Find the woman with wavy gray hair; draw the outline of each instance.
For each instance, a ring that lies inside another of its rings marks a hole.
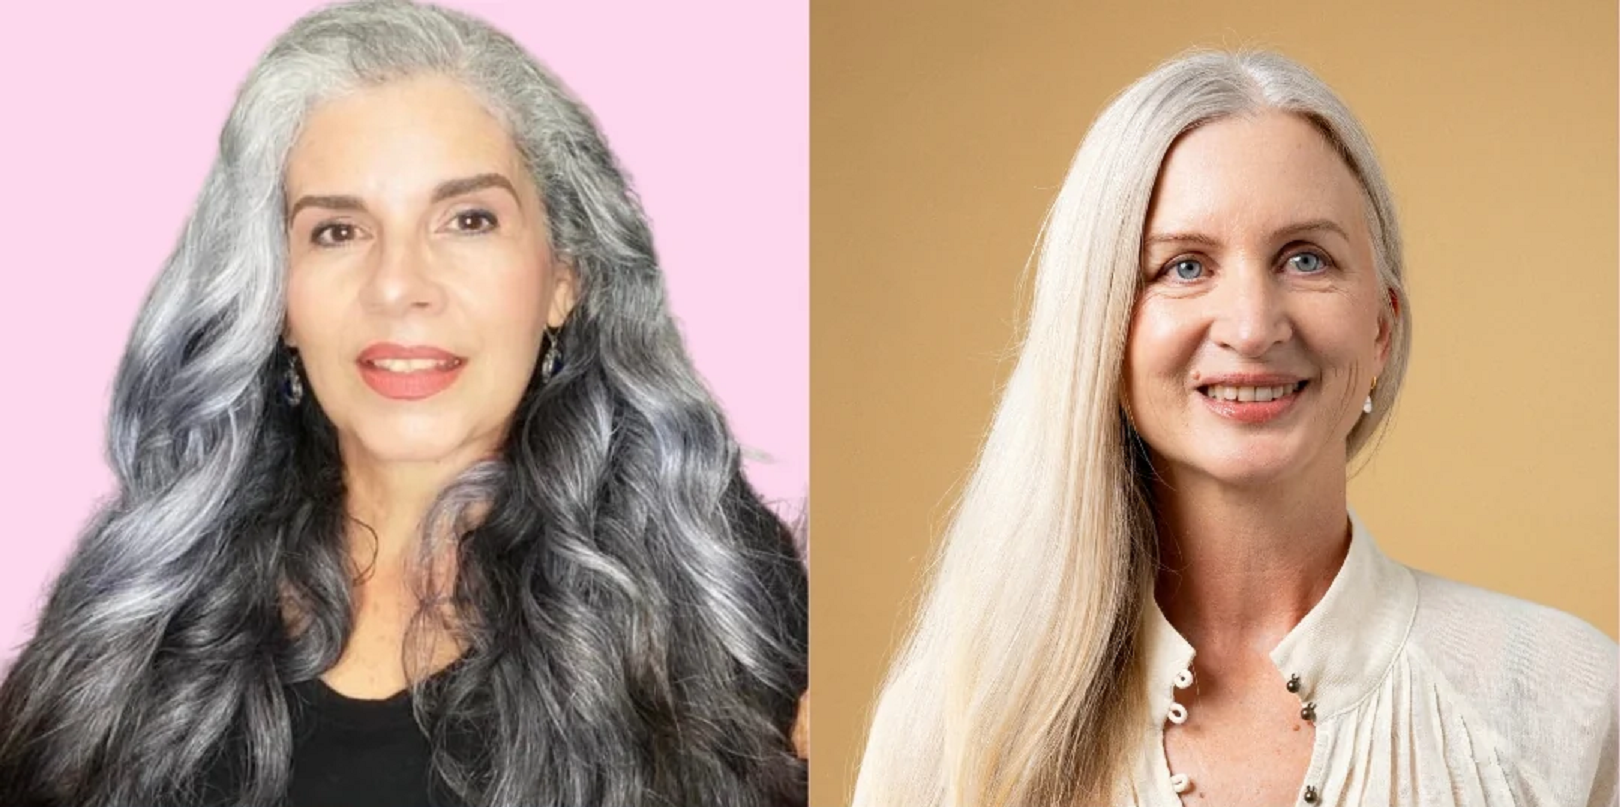
[[[115,382],[108,446],[119,492],[88,528],[53,588],[35,632],[0,687],[0,803],[8,805],[332,804],[599,805],[772,805],[804,802],[803,766],[791,744],[797,702],[806,687],[806,580],[789,531],[760,501],[741,474],[738,446],[691,366],[668,311],[645,217],[586,111],[511,39],[468,16],[430,6],[381,0],[329,7],[300,20],[274,43],[242,86],[194,213],[140,314]]]
[[[1274,53],[1201,53],[1173,59],[1126,88],[1100,115],[1081,145],[1042,231],[1028,331],[984,448],[946,535],[927,597],[879,698],[854,796],[856,807],[1028,807],[1032,805],[1331,805],[1563,807],[1616,804],[1616,643],[1575,616],[1424,573],[1387,557],[1348,505],[1348,466],[1386,423],[1405,374],[1412,320],[1394,204],[1368,137],[1344,103],[1305,67]]]

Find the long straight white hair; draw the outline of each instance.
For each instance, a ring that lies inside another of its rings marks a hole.
[[[1270,52],[1198,52],[1170,60],[1129,87],[1109,104],[1084,139],[1044,225],[1036,258],[1033,302],[1019,353],[983,448],[943,539],[918,616],[879,696],[853,800],[856,807],[1023,807],[1105,803],[1119,792],[1128,764],[1149,726],[1138,654],[1140,619],[1152,593],[1157,547],[1143,451],[1121,408],[1121,374],[1128,330],[1141,281],[1140,248],[1150,200],[1163,159],[1177,138],[1198,125],[1226,117],[1279,109],[1313,122],[1343,157],[1363,187],[1379,278],[1400,309],[1391,315],[1391,353],[1377,387],[1373,412],[1362,418],[1348,437],[1347,456],[1354,457],[1377,431],[1400,388],[1410,344],[1410,309],[1402,283],[1402,259],[1393,203],[1367,136],[1347,108],[1323,82],[1294,61]]]

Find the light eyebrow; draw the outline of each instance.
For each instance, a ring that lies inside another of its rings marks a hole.
[[[466,177],[447,180],[436,186],[431,196],[432,204],[480,190],[493,187],[506,189],[521,206],[521,200],[513,183],[502,174],[490,172]],[[316,207],[339,211],[355,211],[364,212],[368,209],[358,197],[347,195],[306,195],[299,198],[291,207],[286,217],[288,222],[294,220],[300,211],[309,207]]]
[[[1312,232],[1332,232],[1349,242],[1350,238],[1344,228],[1331,219],[1312,219],[1288,225],[1271,233],[1271,240],[1283,240]],[[1165,243],[1190,243],[1208,246],[1219,246],[1219,241],[1210,236],[1195,232],[1161,233],[1148,235],[1144,242],[1144,247]]]
[[[1277,240],[1314,232],[1331,232],[1336,234],[1346,241],[1350,240],[1348,233],[1337,223],[1329,219],[1314,219],[1291,225],[1277,231],[1274,236]]]
[[[1149,235],[1145,241],[1145,246],[1150,246],[1163,243],[1195,243],[1210,246],[1218,246],[1219,242],[1214,238],[1196,233],[1164,233]]]

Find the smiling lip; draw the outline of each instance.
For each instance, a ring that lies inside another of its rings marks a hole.
[[[392,343],[377,343],[366,348],[357,359],[361,376],[367,385],[384,397],[399,400],[420,400],[435,395],[452,385],[457,379],[466,362],[464,358],[433,346],[404,346]],[[414,361],[414,365],[400,365],[399,362]]]
[[[1244,424],[1261,424],[1277,419],[1293,408],[1296,401],[1308,387],[1307,381],[1297,377],[1273,374],[1235,374],[1202,379],[1205,383],[1194,390],[1198,397],[1212,412],[1221,417]],[[1236,395],[1250,400],[1231,400],[1219,395],[1211,397],[1212,388],[1220,388],[1219,392]],[[1282,397],[1271,398],[1278,388],[1291,387]],[[1272,399],[1257,400],[1262,396]]]
[[[1234,374],[1214,375],[1199,377],[1198,382],[1200,387],[1219,385],[1242,387],[1279,386],[1301,382],[1306,379],[1299,376],[1275,373],[1232,373]]]

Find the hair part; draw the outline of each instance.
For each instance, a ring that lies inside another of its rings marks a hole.
[[[1316,125],[1344,158],[1364,190],[1379,280],[1399,306],[1389,306],[1390,351],[1373,409],[1348,435],[1347,456],[1357,456],[1387,417],[1401,385],[1410,345],[1410,306],[1403,286],[1401,249],[1392,198],[1365,133],[1345,105],[1310,71],[1277,53],[1197,51],[1166,62],[1116,96],[1097,119],[1081,145],[1043,226],[1034,262],[1032,304],[1016,360],[982,448],[940,544],[917,615],[880,691],[855,792],[856,807],[978,807],[1104,803],[1119,794],[1152,719],[1147,714],[1138,627],[1152,595],[1158,551],[1147,456],[1122,407],[1122,377],[1127,336],[1141,282],[1141,246],[1152,193],[1171,144],[1192,128],[1222,118],[1272,110],[1300,115]]]
[[[90,805],[192,802],[273,805],[285,794],[293,745],[284,685],[311,680],[336,663],[353,628],[343,483],[334,428],[312,394],[295,410],[274,395],[288,358],[279,347],[285,312],[286,223],[283,178],[288,155],[310,110],[338,94],[430,72],[460,80],[508,127],[545,201],[553,251],[580,274],[579,300],[559,338],[568,362],[547,384],[531,378],[498,458],[468,468],[435,502],[424,529],[418,565],[421,605],[404,657],[448,606],[469,652],[446,677],[412,683],[418,719],[433,741],[434,766],[465,803],[483,805],[803,803],[803,770],[789,743],[798,698],[807,685],[807,585],[790,533],[743,479],[737,443],[690,362],[670,312],[644,212],[588,112],[512,39],[466,14],[395,0],[366,0],[322,9],[298,21],[273,44],[242,85],[195,209],[141,310],[115,379],[107,445],[118,493],[87,527],[52,590],[36,630],[0,687],[0,802]],[[240,773],[241,792],[205,795],[193,785],[202,770],[222,760]],[[456,580],[436,580],[434,558],[446,548],[456,556]]]

